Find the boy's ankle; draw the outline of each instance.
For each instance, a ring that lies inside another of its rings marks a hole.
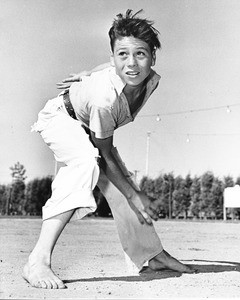
[[[51,255],[49,253],[45,253],[41,252],[37,253],[33,251],[30,255],[28,259],[28,261],[30,265],[35,264],[39,264],[37,263],[44,264],[50,266],[51,264]]]

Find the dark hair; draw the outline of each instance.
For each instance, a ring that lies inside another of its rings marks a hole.
[[[125,17],[122,13],[118,14],[116,19],[114,19],[112,26],[109,31],[110,43],[111,49],[113,52],[114,48],[115,40],[120,37],[125,37],[132,36],[142,40],[148,44],[150,48],[151,52],[161,48],[161,44],[158,38],[159,31],[152,26],[154,22],[149,20],[137,17],[135,16],[144,10],[140,9],[137,13],[133,14],[131,8],[126,11]]]

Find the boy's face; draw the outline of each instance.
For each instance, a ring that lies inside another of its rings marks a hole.
[[[149,75],[151,68],[155,63],[155,53],[152,54],[149,47],[147,43],[139,39],[130,36],[128,37],[120,37],[115,41],[114,50],[111,57],[111,60],[114,65],[116,69],[116,72],[121,78],[125,83],[131,86],[137,86],[143,82],[145,78]]]

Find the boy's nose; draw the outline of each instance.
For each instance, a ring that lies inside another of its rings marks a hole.
[[[136,60],[134,56],[135,55],[130,55],[128,59],[128,66],[135,66],[136,64]]]

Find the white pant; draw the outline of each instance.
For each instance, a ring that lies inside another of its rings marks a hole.
[[[97,162],[98,154],[98,149],[93,146],[80,121],[75,120],[68,115],[66,111],[62,100],[62,96],[49,100],[42,111],[40,111],[37,123],[35,123],[32,130],[40,133],[45,142],[53,152],[56,160],[65,164],[66,166],[60,169],[52,184],[52,195],[43,208],[43,220],[47,219],[67,211],[75,209],[71,220],[81,219],[82,217],[96,209],[96,205],[92,191],[97,184],[109,204],[116,224],[120,240],[124,251],[133,263],[141,270],[143,264],[155,256],[163,250],[160,240],[153,226],[145,225],[140,224],[136,215],[132,210],[124,196],[118,190],[99,169]],[[128,171],[118,155],[116,148],[112,148],[112,152],[116,159],[121,166],[124,173],[130,180]]]

